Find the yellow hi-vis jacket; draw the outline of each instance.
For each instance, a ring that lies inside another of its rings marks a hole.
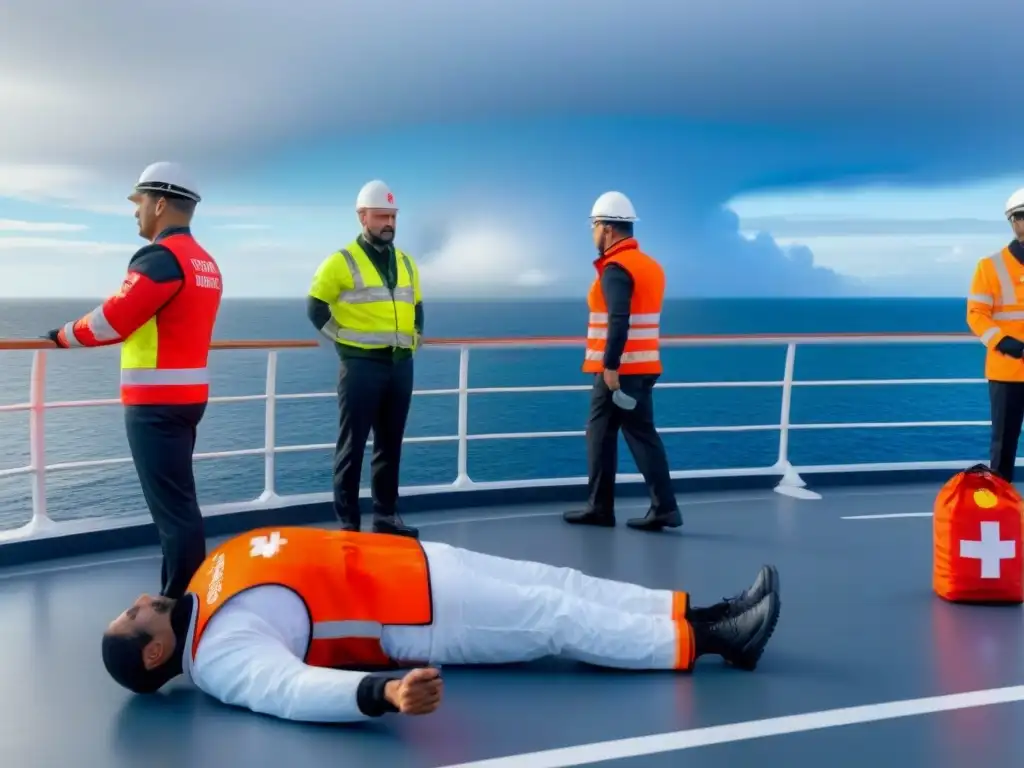
[[[386,348],[390,347],[415,349],[417,342],[415,323],[415,306],[422,300],[418,269],[408,255],[396,248],[397,282],[393,291],[387,286],[383,276],[358,243],[354,241],[346,247],[332,254],[322,262],[314,276],[309,295],[328,304],[333,318],[322,331],[341,344],[366,349]]]

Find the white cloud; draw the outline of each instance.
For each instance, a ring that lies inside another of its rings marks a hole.
[[[84,195],[90,187],[101,181],[100,175],[86,168],[72,165],[60,165],[9,163],[0,163],[0,197],[17,198],[34,202],[57,202],[73,200],[80,195]]]
[[[456,228],[439,249],[418,259],[424,293],[438,297],[496,297],[529,295],[556,283],[558,275],[552,264],[544,262],[544,254],[538,251],[537,243],[520,233],[493,225],[478,224],[474,226]]]
[[[60,222],[36,222],[8,219],[0,219],[0,232],[48,232],[52,233],[61,232],[79,232],[88,229],[86,225]]]
[[[914,296],[939,295],[964,295],[977,261],[1003,247],[1007,238],[974,234],[942,234],[938,235],[859,235],[792,238],[776,238],[779,245],[785,247],[803,245],[813,250],[816,263],[858,280],[878,291],[890,294]]]
[[[129,256],[138,247],[128,244],[84,240],[26,236],[0,236],[0,251],[12,252],[33,251],[33,260],[39,251],[44,251],[43,257],[65,255],[72,252],[79,254],[115,254],[120,253]]]

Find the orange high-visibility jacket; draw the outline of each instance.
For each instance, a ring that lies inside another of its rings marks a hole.
[[[630,273],[634,286],[630,310],[630,328],[618,371],[621,375],[638,374],[662,374],[659,339],[660,318],[665,292],[665,278],[663,269],[656,260],[639,250],[637,241],[632,237],[617,243],[593,263],[598,273],[588,294],[589,320],[585,358],[582,370],[588,373],[601,373],[604,369],[603,361],[608,329],[608,312],[600,281],[605,266],[615,263]]]
[[[1001,339],[1009,335],[1024,342],[1024,268],[1007,248],[980,260],[976,268],[967,300],[967,325],[988,349],[985,362],[985,378],[994,381],[1024,381],[1024,361],[1000,353],[995,348]]]
[[[273,585],[289,588],[304,601],[311,619],[311,637],[304,661],[314,667],[392,667],[395,662],[384,653],[380,641],[384,626],[431,625],[433,609],[427,558],[419,541],[408,537],[296,527],[258,529],[225,542],[208,556],[189,584],[188,591],[196,595],[198,605],[192,630],[191,659],[195,658],[205,628],[218,610],[235,596],[251,588]]]

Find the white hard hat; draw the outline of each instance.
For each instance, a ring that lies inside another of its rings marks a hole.
[[[1005,206],[1005,214],[1008,219],[1015,213],[1024,210],[1024,187],[1014,192],[1008,199]]]
[[[393,194],[389,188],[383,181],[373,180],[364,185],[359,192],[356,203],[356,210],[371,209],[378,209],[399,211]]]
[[[597,199],[593,206],[590,217],[592,221],[615,221],[634,222],[638,220],[633,206],[628,197],[618,191],[611,191],[603,194]]]
[[[159,192],[177,195],[197,202],[201,201],[196,184],[180,164],[169,162],[158,162],[150,165],[142,172],[132,194],[129,198],[134,200],[140,192]]]

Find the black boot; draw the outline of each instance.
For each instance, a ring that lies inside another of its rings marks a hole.
[[[373,532],[378,533],[405,536],[413,538],[419,538],[419,532],[417,528],[405,525],[400,516],[396,513],[389,514],[375,513],[373,521]]]
[[[738,616],[754,606],[770,593],[778,593],[780,581],[777,569],[773,566],[765,565],[760,570],[753,584],[745,591],[708,607],[691,609],[687,616],[689,620],[697,622],[713,623],[723,619]]]
[[[727,618],[715,623],[691,623],[694,630],[696,656],[711,654],[720,655],[726,663],[744,670],[751,671],[755,669],[777,624],[781,603],[779,595],[773,592],[740,615]]]
[[[588,525],[600,527],[615,527],[616,523],[614,513],[610,512],[602,512],[584,509],[585,510],[569,511],[563,513],[563,520],[569,524]]]
[[[641,518],[635,518],[627,520],[627,526],[634,529],[649,531],[660,531],[665,528],[677,528],[682,526],[683,522],[680,510],[675,508],[667,512],[656,512],[652,507],[645,516]]]

